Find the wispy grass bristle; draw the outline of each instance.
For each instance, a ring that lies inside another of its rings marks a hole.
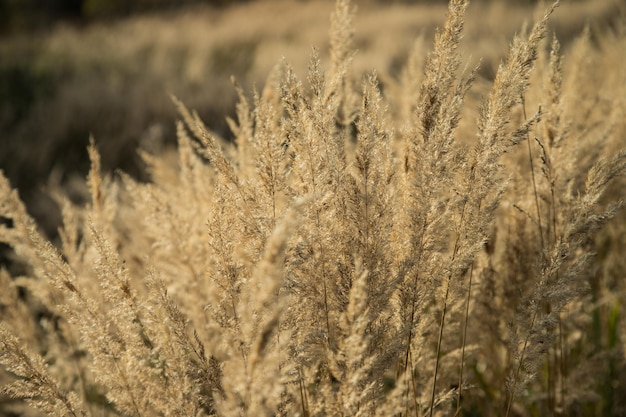
[[[5,176],[0,174],[0,241],[12,247],[20,273],[0,269],[0,383],[0,414],[67,416],[504,416],[623,415],[626,405],[619,393],[626,391],[623,305],[626,301],[624,246],[625,133],[626,85],[625,34],[596,34],[602,47],[593,44],[587,30],[574,45],[562,45],[554,34],[547,43],[550,18],[560,2],[555,1],[532,27],[514,38],[491,82],[462,52],[467,0],[450,0],[446,23],[436,34],[432,50],[422,56],[419,42],[392,89],[388,73],[356,74],[352,67],[355,55],[355,9],[349,0],[338,0],[331,21],[328,71],[319,50],[312,50],[308,75],[302,80],[285,60],[276,67],[261,90],[248,93],[234,80],[239,103],[230,125],[234,139],[226,142],[180,101],[172,99],[179,111],[177,156],[141,151],[152,181],[140,182],[123,173],[104,175],[95,139],[88,146],[91,168],[86,181],[87,204],[74,204],[57,189],[63,222],[58,243],[44,238]],[[472,107],[489,82],[479,108]]]

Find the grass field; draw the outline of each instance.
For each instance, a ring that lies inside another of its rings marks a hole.
[[[558,7],[451,0],[450,4],[394,4],[315,1],[295,2],[267,0],[217,10],[199,7],[82,27],[58,26],[45,33],[0,39],[1,114],[0,241],[6,243],[0,273],[0,415],[169,416],[617,416],[626,415],[626,324],[622,312],[626,297],[626,215],[622,206],[626,188],[626,20],[620,1],[562,1]]]

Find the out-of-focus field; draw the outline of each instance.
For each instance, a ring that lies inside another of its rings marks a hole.
[[[58,216],[53,204],[45,195],[46,185],[61,185],[71,190],[86,173],[88,166],[85,149],[90,135],[94,136],[102,153],[105,170],[119,168],[141,178],[142,171],[136,149],[140,146],[159,152],[174,142],[176,110],[170,99],[172,94],[198,112],[209,127],[226,139],[230,136],[225,118],[233,114],[237,95],[230,79],[233,75],[249,94],[254,86],[260,89],[272,68],[284,59],[293,65],[297,74],[304,77],[312,47],[318,47],[323,61],[327,62],[329,17],[335,2],[328,0],[295,1],[266,0],[219,9],[197,6],[174,12],[152,14],[78,27],[62,24],[44,32],[0,38],[0,165],[48,233],[54,233]],[[388,4],[381,2],[357,2],[355,72],[377,71],[385,88],[392,90],[412,47],[429,48],[435,29],[444,22],[446,4]],[[470,5],[464,41],[467,61],[474,64],[482,59],[480,77],[491,79],[514,33],[518,32],[534,7],[504,2],[476,2]],[[566,55],[569,41],[588,25],[593,35],[611,28],[622,4],[616,0],[590,0],[586,1],[564,1],[551,20],[551,26],[564,46]]]

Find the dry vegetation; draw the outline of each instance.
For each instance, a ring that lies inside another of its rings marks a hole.
[[[2,136],[0,167],[20,193],[29,210],[48,236],[53,236],[60,222],[60,214],[43,189],[49,183],[71,186],[84,178],[90,166],[84,152],[91,134],[96,136],[104,170],[121,169],[133,176],[145,180],[142,162],[135,152],[138,145],[155,148],[175,146],[175,125],[176,111],[169,97],[171,93],[199,113],[202,119],[214,132],[227,139],[232,137],[224,116],[233,117],[237,96],[229,78],[234,74],[247,93],[255,86],[263,86],[269,72],[285,56],[298,74],[306,74],[312,45],[320,48],[320,56],[325,66],[328,61],[328,18],[334,7],[333,0],[263,0],[221,9],[199,6],[168,13],[155,13],[84,26],[60,24],[43,33],[30,33],[0,38],[0,129]],[[426,55],[436,27],[444,25],[446,0],[417,3],[359,0],[354,46],[358,51],[352,63],[354,74],[376,70],[383,87],[400,78],[411,48],[421,48],[413,54],[420,59]],[[532,8],[518,0],[491,2],[476,0],[468,11],[461,50],[464,57],[482,60],[480,75],[491,80],[513,36],[533,14]],[[589,22],[593,33],[601,32],[615,20],[617,0],[568,1],[568,5],[555,11],[549,23],[565,47]]]
[[[555,6],[546,7],[536,21],[516,37],[492,77],[462,51],[467,1],[451,0],[446,20],[429,49],[419,40],[395,76],[356,71],[354,11],[348,0],[338,0],[332,15],[328,55],[313,51],[304,79],[286,61],[274,68],[263,89],[248,97],[239,85],[236,120],[229,120],[234,142],[223,141],[180,101],[175,163],[168,153],[142,151],[152,181],[142,183],[125,174],[104,175],[96,145],[90,144],[89,203],[75,206],[60,189],[53,193],[63,212],[58,245],[47,241],[4,176],[0,176],[0,239],[13,247],[21,274],[0,270],[0,362],[3,366],[0,411],[7,415],[122,416],[448,416],[625,415],[626,367],[625,275],[626,217],[622,209],[626,171],[626,34],[623,23],[599,35],[583,32],[564,49],[546,27]]]

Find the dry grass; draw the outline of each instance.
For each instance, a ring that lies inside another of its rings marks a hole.
[[[229,122],[235,142],[224,142],[178,99],[177,160],[166,154],[142,151],[152,181],[143,184],[125,174],[105,175],[95,143],[89,145],[88,205],[75,205],[58,189],[54,195],[62,210],[63,224],[57,246],[44,238],[4,176],[0,176],[0,239],[11,246],[24,267],[19,277],[0,271],[0,361],[4,366],[1,412],[26,415],[223,416],[624,415],[626,406],[618,393],[626,391],[624,323],[620,310],[626,300],[623,259],[625,216],[621,207],[625,184],[626,34],[621,26],[591,41],[587,31],[565,49],[547,30],[555,5],[544,9],[534,24],[516,36],[491,79],[463,55],[467,2],[451,0],[445,21],[427,54],[419,42],[396,75],[361,74],[353,52],[359,41],[352,4],[338,0],[331,18],[329,51],[312,53],[304,81],[287,61],[275,68],[261,90],[248,97],[240,86],[236,119]]]
[[[155,149],[174,146],[176,114],[168,95],[174,94],[195,110],[216,134],[229,139],[231,134],[223,116],[233,116],[236,96],[229,77],[235,75],[246,91],[263,86],[269,72],[285,56],[298,74],[305,74],[312,46],[319,46],[323,66],[329,60],[327,22],[334,3],[329,0],[299,2],[288,0],[264,0],[217,10],[203,7],[164,14],[156,14],[81,27],[60,25],[45,33],[0,39],[0,129],[3,133],[3,144],[0,148],[0,166],[26,202],[29,210],[50,236],[55,234],[61,217],[43,189],[49,182],[71,186],[85,176],[89,166],[84,152],[90,133],[97,137],[105,170],[120,168],[137,178],[145,179],[142,162],[134,152],[138,145]],[[410,50],[415,48],[417,59],[426,55],[436,27],[441,26],[445,17],[445,2],[394,3],[360,0],[355,23],[355,47],[358,51],[350,68],[356,76],[376,69],[382,88],[387,91],[397,87]],[[477,1],[469,8],[461,49],[464,59],[482,60],[480,75],[492,80],[509,41],[533,11],[515,2],[502,6],[500,2]],[[615,22],[616,0],[588,0],[572,2],[556,11],[550,22],[565,47],[590,22],[594,34]]]

